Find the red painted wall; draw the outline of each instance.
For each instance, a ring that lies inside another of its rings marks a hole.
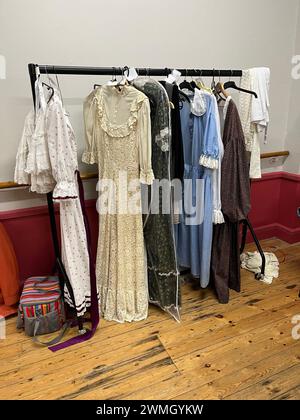
[[[0,220],[4,225],[12,241],[19,264],[21,281],[32,275],[43,275],[52,273],[54,262],[54,255],[51,243],[50,227],[48,215],[46,207],[37,207],[29,209],[10,211],[0,213]]]
[[[279,209],[279,219],[281,224],[291,229],[296,229],[300,227],[300,219],[297,215],[296,210],[300,205],[300,176],[285,174],[281,181],[281,187]]]
[[[12,211],[0,212],[0,222],[2,222],[12,241],[19,264],[21,282],[30,276],[51,274],[53,269],[55,260],[52,243],[49,219],[47,207],[36,207],[28,209],[20,209]],[[94,260],[96,256],[98,233],[98,214],[95,207],[95,200],[86,201],[87,212],[91,233],[92,249]],[[56,206],[56,219],[58,232],[60,231],[58,211]]]
[[[249,217],[259,239],[264,239],[276,236],[290,243],[300,242],[300,218],[297,217],[297,208],[300,207],[300,175],[291,174],[283,172],[274,172],[276,173],[264,174],[262,179],[252,181],[251,194],[251,200],[252,208]]]
[[[275,223],[278,221],[279,215],[279,207],[281,188],[280,186],[281,182],[281,173],[276,173],[272,174],[268,174],[264,175],[262,179],[252,181],[251,190],[251,211],[249,215],[249,220],[250,218],[254,227],[259,227]]]
[[[249,216],[259,239],[264,239],[276,236],[290,243],[300,242],[300,220],[296,214],[296,210],[300,205],[300,175],[294,175],[282,172],[264,174],[262,179],[253,181],[251,191],[252,209]],[[40,275],[52,273],[54,259],[47,207],[36,207],[34,208],[4,212],[0,212],[0,220],[4,225],[13,242],[20,267],[20,275],[22,280],[32,275]],[[91,229],[93,255],[95,260],[98,235],[98,214],[95,207],[95,200],[86,201],[88,217]]]

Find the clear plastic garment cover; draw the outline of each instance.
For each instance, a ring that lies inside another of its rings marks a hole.
[[[158,81],[148,77],[140,77],[134,81],[134,86],[147,95],[150,101],[151,113],[152,157],[152,166],[155,178],[154,182],[151,187],[143,188],[143,200],[146,211],[144,215],[144,236],[147,255],[149,301],[157,305],[180,322],[180,283],[175,244],[174,231],[174,219],[173,198],[171,186],[170,161],[171,133],[170,102],[166,91]]]

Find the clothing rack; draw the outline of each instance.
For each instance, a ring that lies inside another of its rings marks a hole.
[[[128,66],[122,67],[96,67],[74,66],[42,65],[31,63],[28,66],[34,105],[35,105],[35,93],[36,69],[37,65],[41,74],[87,75],[95,75],[112,76],[123,75],[128,70]],[[50,220],[52,239],[56,259],[56,263],[61,282],[62,291],[65,283],[68,288],[75,307],[74,295],[68,277],[61,259],[54,209],[52,193],[47,193],[47,200]],[[231,78],[236,77],[242,77],[242,70],[196,69],[177,69],[184,77],[227,77]],[[261,256],[262,260],[261,272],[256,275],[257,279],[263,278],[265,270],[265,257],[259,242],[250,222],[247,218],[243,223],[243,230],[241,252],[243,251],[246,241],[247,229],[249,229],[254,241]],[[137,75],[143,76],[167,76],[172,72],[172,68],[136,68]],[[84,332],[82,318],[78,316],[78,326],[80,333]]]
[[[127,66],[123,67],[92,67],[70,66],[42,65],[38,65],[39,67],[40,73],[49,74],[58,74],[81,75],[123,75],[128,68]],[[242,77],[242,70],[224,70],[214,69],[210,70],[204,69],[177,69],[183,76],[194,77],[198,76],[203,77]],[[138,74],[138,75],[151,76],[166,76],[172,72],[172,69],[168,68],[135,68]],[[30,75],[33,69],[35,70],[36,64],[29,64]]]

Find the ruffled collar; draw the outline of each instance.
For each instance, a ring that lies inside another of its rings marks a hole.
[[[104,91],[111,93],[111,91],[106,88],[112,89],[108,86],[103,86],[102,88],[96,91],[94,95],[92,100],[96,100],[98,115],[101,127],[109,136],[114,137],[125,137],[129,135],[133,130],[136,126],[138,117],[138,112],[142,105],[142,104],[147,98],[143,93],[130,86],[126,86],[126,93],[133,89],[134,92],[136,92],[135,98],[133,99],[131,104],[129,117],[127,121],[121,124],[113,124],[110,120],[105,106],[104,95]]]
[[[204,93],[200,90],[196,88],[194,90],[194,96],[191,102],[191,111],[194,115],[199,116],[201,116],[205,114],[206,110],[206,103],[204,95]]]
[[[193,92],[187,89],[183,89],[182,92],[186,94],[190,99],[191,103],[190,108],[191,106],[191,113],[196,116],[201,116],[205,114],[207,108],[206,103],[205,97],[205,93],[199,89],[195,88]]]

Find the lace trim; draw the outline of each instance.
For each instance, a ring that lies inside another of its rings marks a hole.
[[[224,217],[222,211],[220,210],[213,210],[213,224],[221,224],[225,223]]]
[[[98,163],[98,153],[94,151],[84,151],[82,157],[82,162],[89,164],[93,164]]]
[[[138,96],[131,106],[130,115],[127,121],[123,124],[119,125],[115,125],[111,123],[106,113],[104,103],[103,96],[100,90],[100,97],[96,96],[95,95],[95,99],[97,103],[97,107],[98,115],[101,127],[109,136],[116,138],[127,137],[133,131],[136,126],[138,117],[138,112],[142,105],[145,99],[146,98],[144,94]]]
[[[24,184],[30,184],[30,175],[25,172],[22,170],[16,169],[15,171],[14,178],[14,182],[21,185]]]
[[[200,165],[207,167],[211,169],[218,169],[219,165],[219,163],[218,159],[214,158],[213,157],[202,154],[200,157],[199,162]]]
[[[180,275],[180,272],[178,271],[171,271],[167,273],[164,273],[160,272],[158,268],[153,266],[152,267],[148,266],[148,269],[156,272],[159,276],[166,277],[174,276],[176,277]]]
[[[251,112],[252,96],[241,92],[239,96],[239,104],[240,118],[244,134],[245,140],[246,150],[251,152],[253,148],[254,133],[251,121]],[[241,79],[240,87],[248,90],[252,90],[251,75],[250,70],[244,70],[243,75]]]
[[[53,199],[56,200],[67,198],[77,198],[78,196],[77,186],[76,186],[75,182],[63,181],[59,181],[56,185],[53,192]]]
[[[50,172],[52,171],[48,153],[46,151],[41,153],[41,151],[37,149],[39,148],[33,148],[35,149],[31,149],[31,150],[28,154],[25,171],[30,174],[34,173],[34,174],[38,175],[43,173],[46,172]]]
[[[140,171],[140,181],[142,184],[151,185],[152,185],[154,178],[155,180],[154,174],[152,170],[152,169],[145,171],[142,168]]]
[[[165,127],[164,129],[160,130],[160,133],[155,137],[155,141],[162,151],[165,152],[169,151],[169,140],[170,132],[169,127]]]
[[[252,141],[251,143],[252,139],[248,138],[245,137],[245,147],[247,152],[252,152],[253,148],[253,143]]]
[[[100,305],[100,311],[103,318],[109,321],[115,321],[120,323],[138,321],[146,319],[148,315],[148,293],[146,283],[144,290],[140,291],[128,290],[122,289],[122,299],[118,300],[119,295],[116,289],[112,289],[104,287],[100,287],[100,297],[99,301]]]
[[[26,145],[24,146],[22,151],[18,151],[16,157],[16,158],[20,160],[21,159],[23,159],[25,161],[27,160],[29,149],[28,145]]]
[[[206,112],[206,102],[204,98],[204,93],[197,89],[195,89],[194,92],[194,97],[191,104],[191,111],[194,115],[199,116],[201,116],[205,114]]]
[[[134,322],[138,322],[147,319],[148,315],[148,309],[146,313],[139,315],[134,315],[124,314],[122,318],[121,319],[115,314],[105,312],[107,311],[100,310],[101,317],[107,321],[114,321],[118,323],[123,323],[127,322],[129,323]]]
[[[33,173],[30,177],[30,185],[31,183],[30,190],[31,192],[35,192],[41,194],[47,193],[54,190],[55,184],[56,184],[51,172],[50,171],[46,171],[42,173],[38,175],[37,175]]]

